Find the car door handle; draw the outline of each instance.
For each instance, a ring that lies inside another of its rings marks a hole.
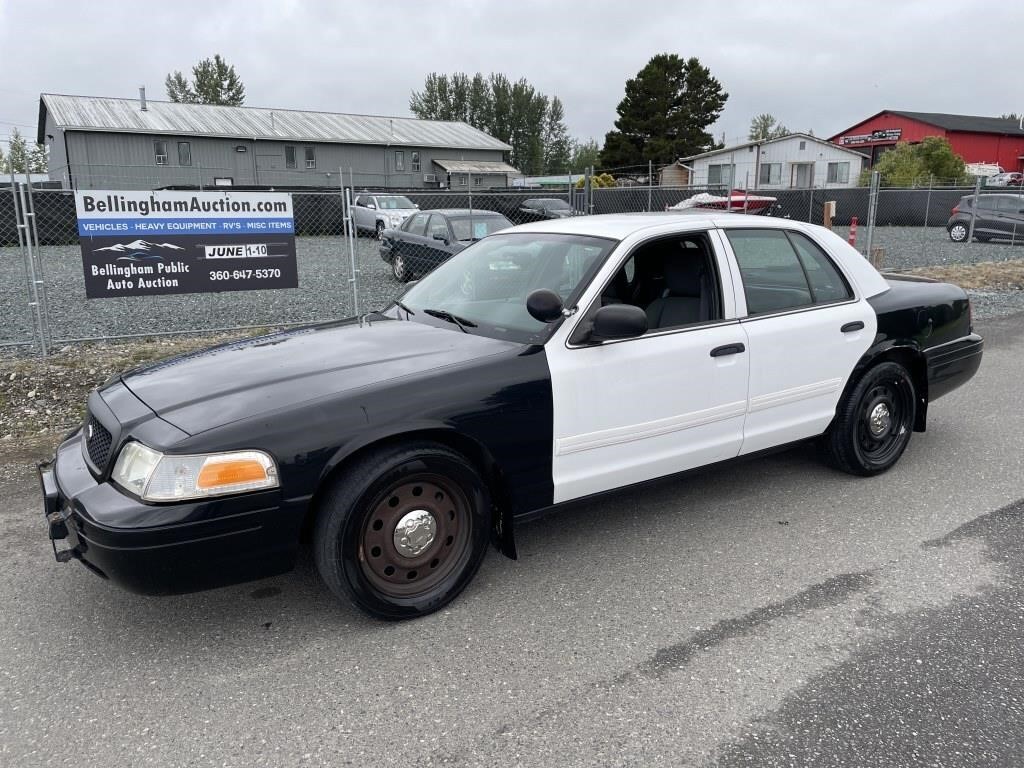
[[[854,321],[844,324],[841,328],[841,333],[848,333],[865,329],[865,325],[863,321]]]
[[[741,353],[745,351],[745,345],[742,343],[734,343],[717,347],[710,351],[710,357],[717,357]]]

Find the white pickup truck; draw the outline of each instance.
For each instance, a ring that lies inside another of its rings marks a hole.
[[[373,232],[379,240],[384,230],[390,228],[396,229],[411,215],[420,208],[406,197],[401,195],[362,193],[354,198],[351,209],[352,219],[357,235],[361,232]]]

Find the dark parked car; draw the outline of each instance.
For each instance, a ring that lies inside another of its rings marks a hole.
[[[40,468],[48,533],[59,562],[74,561],[130,589],[145,593],[182,592],[282,573],[294,566],[301,542],[308,539],[317,569],[332,592],[374,615],[391,619],[419,616],[442,608],[472,580],[492,540],[505,555],[515,558],[514,528],[522,522],[603,493],[810,439],[828,462],[851,475],[879,475],[895,465],[915,432],[923,432],[933,402],[970,379],[981,364],[983,341],[972,329],[969,297],[961,288],[924,279],[882,275],[832,230],[789,220],[707,211],[698,216],[603,215],[524,225],[486,237],[452,257],[379,312],[222,345],[123,373],[90,394],[84,423],[58,447],[55,461]],[[940,430],[918,461],[941,462],[935,473],[958,471],[957,435]],[[515,588],[497,593],[507,612],[517,609]]]
[[[380,251],[382,259],[389,264],[396,279],[405,282],[427,273],[475,241],[495,232],[511,227],[512,223],[503,215],[492,211],[461,209],[445,209],[418,212],[406,219],[400,227],[386,230],[382,233]]]
[[[972,211],[975,217],[974,226],[974,237],[982,242],[994,239],[1003,239],[1024,242],[1024,195],[1004,193],[981,195],[975,207],[975,195],[964,196],[952,210],[952,214],[946,226],[950,239],[955,242],[967,242],[970,232]]]
[[[516,212],[515,217],[518,223],[525,223],[546,220],[566,218],[574,215],[574,211],[567,201],[554,198],[534,198],[524,200]]]

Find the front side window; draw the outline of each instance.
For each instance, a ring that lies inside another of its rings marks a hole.
[[[411,170],[414,172],[418,172],[421,170],[420,157],[420,153],[414,150],[411,154]]]
[[[447,221],[441,215],[433,214],[430,219],[428,236],[435,239],[445,240],[449,240],[449,231]]]
[[[827,183],[849,183],[850,162],[829,162],[827,168]]]
[[[526,297],[536,289],[545,288],[558,293],[566,307],[572,307],[601,264],[616,244],[614,240],[578,235],[531,233],[508,234],[499,233],[472,244],[443,263],[420,280],[402,296],[402,302],[416,312],[410,319],[459,331],[454,325],[433,317],[422,310],[430,309],[446,311],[476,324],[466,329],[471,333],[523,343],[543,343],[558,326],[558,322],[546,324],[531,317],[526,309]]]
[[[154,140],[155,165],[168,165],[167,146],[167,142],[162,140]]]
[[[395,167],[394,165],[396,171],[404,171],[404,151],[396,151],[395,154]]]
[[[822,250],[808,238],[800,233],[777,230],[734,229],[726,231],[742,276],[748,316],[783,311],[848,299],[853,296],[846,281]]]
[[[192,164],[190,142],[178,142],[177,149],[178,147],[178,162],[179,166],[191,166]]]
[[[782,163],[767,163],[761,165],[759,171],[759,183],[764,185],[775,184],[781,184],[781,179]]]
[[[285,161],[285,165],[287,169],[296,169],[296,146],[287,145],[284,147]]]
[[[998,211],[1014,214],[1024,213],[1024,197],[1018,196],[1000,196],[997,205]]]
[[[316,169],[315,149],[312,145],[304,147],[305,163],[305,167],[308,169]]]

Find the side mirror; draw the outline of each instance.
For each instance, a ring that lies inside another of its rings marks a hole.
[[[527,312],[535,319],[543,323],[549,323],[561,317],[563,305],[560,296],[556,293],[547,289],[537,289],[529,294],[526,303]]]
[[[433,233],[433,239],[442,242],[446,245],[448,245],[448,239],[445,235]]]
[[[648,331],[648,323],[646,312],[639,307],[627,304],[613,304],[601,308],[595,313],[587,340],[591,342],[598,342],[621,339],[634,338],[642,335]]]

